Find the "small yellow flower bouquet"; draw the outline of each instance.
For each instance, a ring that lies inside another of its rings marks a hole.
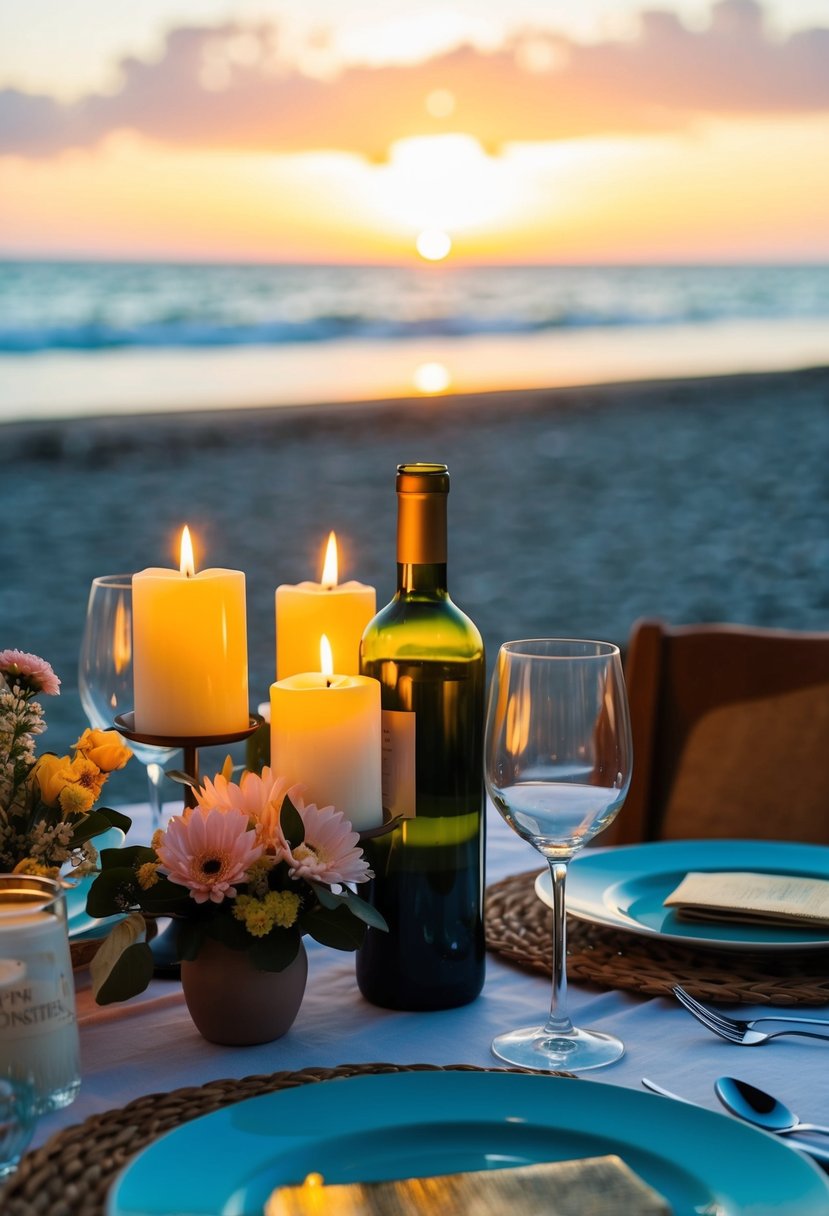
[[[36,699],[38,694],[59,695],[60,681],[48,663],[37,656],[16,650],[0,650],[0,872],[41,875],[56,878],[69,863],[68,876],[78,878],[97,872],[98,855],[92,840],[115,826],[126,832],[132,821],[110,808],[95,807],[110,773],[124,767],[132,754],[115,731],[86,730],[75,743],[72,755],[35,754],[35,740],[46,728],[43,708]]]

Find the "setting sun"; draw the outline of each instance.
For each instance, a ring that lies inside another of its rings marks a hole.
[[[451,251],[452,245],[451,239],[447,233],[440,229],[425,229],[417,236],[416,247],[421,257],[429,261],[439,261],[445,259]]]
[[[452,382],[451,374],[446,366],[441,363],[432,361],[418,365],[413,375],[413,382],[418,391],[426,395],[440,394],[448,389]]]

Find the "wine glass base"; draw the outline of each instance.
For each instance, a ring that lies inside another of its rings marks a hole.
[[[493,1055],[512,1065],[533,1070],[578,1072],[605,1066],[619,1060],[624,1053],[624,1044],[612,1035],[574,1028],[565,1033],[552,1032],[543,1027],[536,1026],[507,1032],[496,1037],[492,1043]]]

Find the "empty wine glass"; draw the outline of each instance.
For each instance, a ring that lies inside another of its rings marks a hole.
[[[532,1069],[580,1071],[611,1063],[624,1053],[623,1043],[611,1035],[574,1027],[567,1013],[565,907],[565,882],[568,863],[575,853],[614,819],[626,797],[632,771],[632,749],[627,698],[618,647],[606,642],[559,639],[512,641],[501,646],[490,686],[485,735],[485,781],[492,800],[510,827],[549,861],[553,894],[553,966],[550,1016],[544,1025],[515,1030],[497,1036],[491,1045],[495,1055],[511,1064]]]
[[[116,715],[130,711],[134,705],[132,647],[132,574],[98,576],[92,581],[79,660],[79,689],[82,705],[91,726],[98,729],[111,729]],[[164,777],[164,765],[176,754],[175,750],[130,742],[130,746],[137,758],[147,767],[148,789],[153,831],[159,826],[161,815],[161,783]]]

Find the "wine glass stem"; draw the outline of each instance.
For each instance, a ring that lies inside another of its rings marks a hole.
[[[150,762],[147,766],[149,804],[151,815],[151,827],[153,834],[161,823],[162,804],[160,787],[164,776],[164,769],[160,764]]]
[[[573,1028],[567,1010],[566,938],[565,891],[567,868],[567,862],[556,859],[548,858],[552,882],[553,908],[552,931],[552,983],[550,1015],[545,1029],[550,1033],[563,1034],[572,1032]]]

